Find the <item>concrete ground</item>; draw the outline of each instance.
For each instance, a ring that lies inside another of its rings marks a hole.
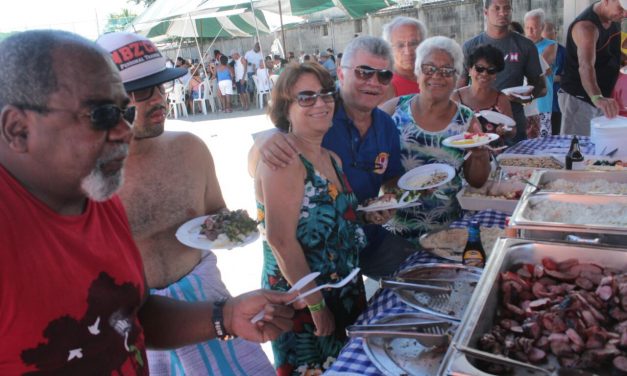
[[[252,218],[256,218],[256,211],[253,178],[247,173],[247,154],[253,143],[252,134],[274,127],[265,113],[266,107],[262,110],[257,108],[247,111],[235,111],[231,113],[210,113],[206,115],[194,115],[186,118],[170,119],[166,120],[166,131],[187,131],[193,133],[204,140],[212,154],[214,161],[223,196],[229,209],[246,209]],[[218,265],[224,282],[232,295],[236,295],[260,288],[262,262],[263,264],[261,238],[246,246],[230,250],[215,250],[218,260]],[[371,281],[367,281],[367,295],[371,296],[377,286]],[[262,345],[272,362],[272,356],[269,343]]]

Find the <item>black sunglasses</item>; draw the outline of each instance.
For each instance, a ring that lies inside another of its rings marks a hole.
[[[93,128],[100,131],[108,131],[116,127],[122,117],[131,127],[135,119],[136,113],[136,106],[129,106],[123,109],[113,104],[106,104],[94,106],[89,113],[79,113],[73,110],[51,108],[44,106],[25,104],[14,105],[23,110],[38,112],[43,114],[53,112],[68,112],[80,116],[89,117]]]
[[[366,65],[360,65],[355,67],[345,66],[341,66],[344,68],[349,69],[353,68],[356,77],[361,80],[366,81],[370,80],[376,73],[378,82],[383,85],[389,84],[393,77],[393,71],[386,69],[376,69]]]
[[[157,88],[159,92],[162,96],[166,94],[165,86],[162,84],[158,85],[156,85],[148,88],[132,91],[131,94],[135,102],[141,102],[149,99],[153,96],[155,88]]]
[[[487,74],[492,75],[497,73],[497,69],[494,67],[485,67],[480,65],[476,65],[475,64],[474,69],[477,73],[482,73],[487,72]]]
[[[447,78],[451,77],[457,72],[455,68],[449,67],[439,67],[439,68],[433,65],[429,64],[422,64],[421,67],[421,72],[428,76],[432,76],[436,74],[436,73],[440,73],[441,76]]]
[[[335,100],[335,89],[323,89],[319,92],[309,91],[302,91],[297,94],[297,103],[302,107],[309,107],[314,106],[318,98],[322,99],[323,103],[333,103]]]

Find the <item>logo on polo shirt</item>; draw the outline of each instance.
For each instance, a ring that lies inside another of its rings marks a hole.
[[[115,63],[120,71],[142,63],[148,61],[161,58],[162,56],[154,44],[149,41],[136,41],[121,47],[111,52],[111,55]]]
[[[375,168],[373,172],[377,174],[382,174],[386,171],[388,164],[389,158],[389,154],[384,152],[380,152],[377,156],[375,160]]]

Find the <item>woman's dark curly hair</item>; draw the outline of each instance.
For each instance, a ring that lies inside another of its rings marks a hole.
[[[290,104],[296,99],[292,92],[293,87],[301,76],[308,73],[314,75],[319,81],[323,89],[334,89],[335,83],[327,70],[323,66],[316,62],[305,62],[301,64],[297,63],[290,63],[280,75],[272,91],[271,95],[272,99],[268,111],[269,116],[276,127],[284,131],[288,131],[290,124],[288,114]]]
[[[489,44],[485,44],[476,47],[468,56],[465,63],[468,70],[474,66],[476,62],[482,59],[486,60],[487,63],[494,66],[497,70],[497,72],[501,72],[504,68],[504,55],[500,50],[493,46]]]

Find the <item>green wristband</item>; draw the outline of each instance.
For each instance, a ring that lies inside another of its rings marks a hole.
[[[591,102],[596,105],[596,102],[600,99],[604,98],[605,97],[601,94],[597,95],[595,95],[591,97]]]
[[[311,313],[320,311],[326,307],[326,304],[324,299],[323,298],[320,302],[313,305],[308,305],[308,309],[309,309]]]

